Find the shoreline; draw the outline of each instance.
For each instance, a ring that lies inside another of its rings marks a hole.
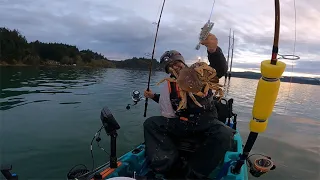
[[[0,67],[51,67],[56,68],[63,67],[84,68],[102,68],[121,69],[134,70],[149,71],[149,68],[145,68],[127,67],[120,67],[104,66],[99,64],[83,65],[78,65],[74,64],[70,65],[52,64],[48,65],[49,64],[30,65],[21,63],[13,64],[9,64],[1,62]],[[291,78],[294,80],[290,83],[303,84],[316,85],[320,86],[320,82],[319,78],[309,77],[311,78],[295,76]],[[261,76],[261,74],[259,73],[247,71],[248,72],[232,72],[231,77],[241,78],[248,79],[254,79],[259,80]],[[290,82],[291,76],[284,76],[281,78],[281,82]],[[160,68],[153,68],[152,71],[157,72],[162,72],[164,71]]]
[[[8,64],[0,63],[0,67],[68,67],[81,68],[85,67],[86,68],[104,68],[119,69],[136,70],[140,70],[149,71],[149,68],[143,68],[125,67],[107,67],[96,65],[68,65],[54,64],[50,65],[46,64],[33,65],[18,63],[20,64]],[[156,68],[154,69],[151,70],[153,71],[163,71],[162,69]]]

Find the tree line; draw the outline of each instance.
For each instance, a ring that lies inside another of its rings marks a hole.
[[[93,51],[89,49],[83,50],[79,50],[76,46],[60,43],[47,43],[41,42],[37,40],[29,43],[26,38],[19,31],[15,29],[11,30],[7,28],[3,27],[0,30],[0,64],[17,65],[17,64],[34,65],[66,65],[89,66],[107,67],[120,68],[134,68],[145,69],[149,67],[151,59],[146,58],[142,57],[135,57],[121,61],[110,60],[103,55],[99,53]],[[152,59],[152,68],[160,68],[159,62],[156,59]]]

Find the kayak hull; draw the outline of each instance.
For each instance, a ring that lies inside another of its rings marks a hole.
[[[143,142],[134,149],[130,151],[118,158],[118,167],[114,169],[110,168],[110,163],[107,163],[97,168],[94,173],[89,176],[88,175],[88,179],[93,179],[94,174],[100,174],[102,177],[102,179],[108,179],[114,177],[129,177],[133,178],[138,176],[142,177],[146,175],[149,171],[149,169],[146,164],[145,151],[145,146]],[[239,159],[239,155],[243,152],[243,145],[241,137],[239,132],[237,131],[234,137],[234,139],[236,146],[232,151],[227,151],[224,159],[223,163],[212,172],[209,177],[211,179],[216,179],[219,175],[223,174],[223,180],[248,180],[247,165],[242,166],[241,170],[239,174],[234,174],[231,172],[231,168],[228,164],[234,165],[237,159]]]

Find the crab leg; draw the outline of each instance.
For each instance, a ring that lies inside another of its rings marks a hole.
[[[209,84],[207,83],[205,83],[204,94],[206,95],[208,92],[210,88]]]
[[[204,92],[200,92],[202,91],[195,93],[194,94],[200,97],[205,97],[206,96],[209,89],[210,89],[208,83],[204,83],[205,85]]]
[[[216,73],[212,73],[208,78],[209,79],[214,79],[212,78],[216,77]],[[215,79],[216,82],[219,82],[219,79]]]
[[[202,92],[198,92],[194,94],[198,96],[201,97],[205,97],[205,94]]]
[[[181,100],[177,109],[177,111],[181,109],[186,109],[187,107],[187,99],[186,92],[180,89],[180,92]]]
[[[178,74],[177,73],[173,68],[169,67],[169,72],[173,73],[173,75],[177,78],[178,78]]]
[[[203,107],[196,99],[190,91],[188,94],[195,104],[200,107]]]
[[[210,87],[217,88],[223,87],[224,86],[218,83],[212,83],[210,82],[208,83]]]
[[[212,85],[214,84],[210,84],[210,89],[216,90],[215,91],[214,97],[215,96],[219,93],[219,102],[221,100],[224,95],[223,90],[220,88],[216,86],[215,85],[217,84]]]
[[[193,69],[202,76],[203,76],[204,72],[203,74],[203,68],[202,67],[198,67]]]
[[[210,79],[210,83],[219,83],[219,78],[216,76],[212,77],[213,74],[209,76],[208,79]]]
[[[172,82],[176,82],[176,80],[171,78],[165,78],[163,79],[156,84],[157,85],[161,84],[162,83],[167,80],[167,81]]]
[[[211,67],[206,64],[204,64],[198,67],[194,68],[196,72],[197,71],[202,77],[204,74],[205,73],[202,71],[207,70],[210,72],[212,72],[212,74],[207,78],[210,79],[211,79],[216,76],[216,71],[215,69]]]

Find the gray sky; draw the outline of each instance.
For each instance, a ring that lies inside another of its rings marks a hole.
[[[53,1],[43,0],[0,0],[0,25],[12,29],[17,29],[26,37],[29,42],[37,40],[44,42],[60,42],[75,45],[82,49],[90,49],[103,54],[110,59],[122,59],[134,57],[141,57],[148,52],[152,52],[154,37],[157,26],[152,23],[158,21],[162,0],[112,0],[57,0]],[[227,58],[228,44],[228,36],[230,27],[235,33],[234,70],[259,70],[260,62],[265,59],[270,59],[273,41],[274,29],[274,1],[266,0],[244,0],[238,1],[226,0],[222,1],[216,0],[211,20],[215,23],[212,32],[219,38],[219,44]],[[203,45],[199,51],[195,50],[200,29],[208,19],[213,1],[209,0],[167,0],[163,12],[157,42],[155,56],[157,60],[165,50],[176,49],[184,55],[188,63],[196,61],[198,56],[205,57],[206,53]],[[297,0],[296,5],[297,15],[296,30],[296,54],[302,58],[297,61],[287,61],[287,72],[291,72],[293,63],[293,72],[312,74],[320,76],[320,19],[320,0],[307,0],[301,1]],[[281,24],[279,48],[279,54],[293,54],[295,34],[294,11],[294,0],[281,0],[280,4],[281,10]]]

